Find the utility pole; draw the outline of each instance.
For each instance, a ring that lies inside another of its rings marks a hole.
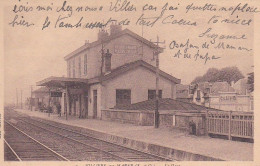
[[[32,112],[32,97],[33,85],[31,85],[31,92],[30,105],[30,109]]]
[[[156,57],[156,101],[155,105],[156,105],[154,116],[154,127],[157,128],[159,127],[159,52],[160,54],[159,48],[159,44],[165,44],[165,41],[161,42],[160,43],[159,38],[157,34],[157,41],[153,43],[156,43],[157,47],[155,51],[154,52],[155,57],[156,55],[155,59]]]
[[[102,86],[103,73],[104,71],[103,72],[104,62],[104,54],[105,56],[104,49],[104,43],[103,39],[104,41],[102,34],[101,37],[101,59],[100,74],[100,82]],[[106,32],[105,31],[103,26],[102,25],[101,32],[102,33]]]
[[[16,87],[16,106],[18,109],[18,92]]]
[[[100,81],[102,86],[103,71],[104,61],[104,48],[103,39],[101,39],[101,47],[102,45],[101,52],[101,76],[100,74],[101,78],[100,77],[101,80]]]
[[[22,100],[23,102],[22,98],[22,95],[23,91],[21,89],[21,109],[23,109],[23,105]]]

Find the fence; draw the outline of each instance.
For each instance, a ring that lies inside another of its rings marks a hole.
[[[227,135],[230,140],[233,137],[249,138],[253,139],[254,135],[254,114],[250,112],[243,112],[215,111],[208,111],[206,115],[206,121],[207,133],[210,134]]]

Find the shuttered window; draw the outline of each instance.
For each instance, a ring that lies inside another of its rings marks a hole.
[[[148,90],[148,100],[152,99],[156,99],[156,90]],[[159,90],[159,96],[157,97],[162,98],[162,90]]]
[[[117,89],[116,92],[116,105],[124,105],[131,104],[131,90],[129,89]]]
[[[85,54],[84,57],[84,75],[88,74],[87,73],[87,54]]]
[[[81,56],[79,56],[78,61],[78,76],[81,77]]]

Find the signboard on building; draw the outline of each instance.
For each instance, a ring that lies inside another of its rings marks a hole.
[[[119,54],[137,54],[138,52],[138,47],[135,45],[115,45],[114,48],[114,53]]]
[[[235,102],[237,100],[236,96],[232,96],[229,95],[225,96],[220,96],[220,100],[219,98],[220,102]]]
[[[51,92],[51,97],[62,97],[62,92]]]

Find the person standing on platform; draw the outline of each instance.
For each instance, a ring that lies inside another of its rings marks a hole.
[[[60,103],[57,103],[57,109],[59,116],[60,118],[61,116],[61,107]]]

